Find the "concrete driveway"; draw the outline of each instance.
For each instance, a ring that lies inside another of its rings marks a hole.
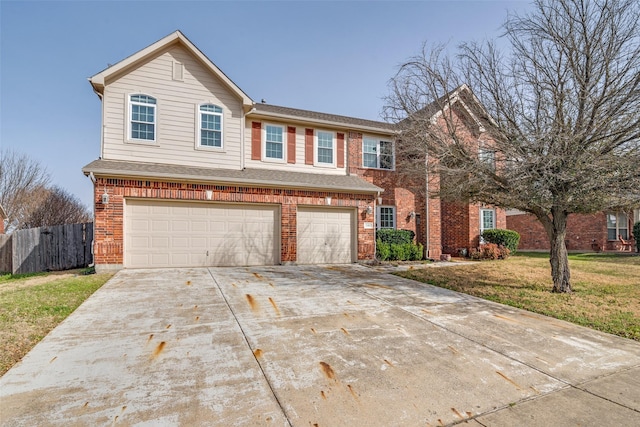
[[[121,271],[30,352],[24,360],[0,379],[0,418],[5,426],[87,425],[188,426],[419,426],[463,424],[478,426],[631,425],[640,421],[640,343],[597,332],[571,324],[389,275],[366,267],[354,266],[277,266],[273,267],[145,270]]]

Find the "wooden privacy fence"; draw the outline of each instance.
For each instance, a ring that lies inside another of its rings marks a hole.
[[[85,267],[93,262],[91,250],[93,235],[93,223],[81,223],[35,228],[15,231],[10,236],[0,235],[0,271],[16,274],[46,271],[57,271]]]

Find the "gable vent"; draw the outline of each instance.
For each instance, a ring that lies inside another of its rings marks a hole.
[[[174,61],[173,64],[173,80],[182,81],[183,81],[183,79],[184,67],[182,63]]]

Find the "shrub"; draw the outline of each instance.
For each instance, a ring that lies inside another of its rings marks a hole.
[[[376,239],[380,239],[383,243],[396,244],[411,244],[415,236],[414,232],[410,230],[383,229],[382,229],[378,229],[376,233]]]
[[[383,243],[381,239],[377,239],[376,242],[376,256],[378,260],[382,261],[386,261],[390,259],[391,253],[391,245],[388,243]]]
[[[471,253],[471,258],[475,260],[490,260],[505,259],[509,256],[510,252],[509,248],[492,243],[487,243],[482,245]]]
[[[416,244],[412,244],[410,247],[411,249],[410,260],[415,261],[422,260],[424,252],[424,246],[418,242],[417,246]]]
[[[421,260],[423,256],[423,251],[424,249],[422,244],[404,243],[400,244],[394,243],[385,243],[380,239],[376,239],[376,256],[379,261],[396,261],[417,260]]]
[[[516,231],[503,229],[490,229],[486,230],[482,233],[482,237],[485,242],[490,243],[507,248],[511,254],[515,254],[520,240],[520,235]]]
[[[405,244],[397,244],[393,243],[389,246],[391,246],[391,260],[406,260],[408,259],[407,254],[407,246],[411,244],[409,244],[403,243]]]
[[[633,234],[636,244],[637,253],[638,252],[640,252],[640,221],[638,222],[636,222],[633,227]]]

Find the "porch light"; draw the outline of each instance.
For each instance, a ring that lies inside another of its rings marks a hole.
[[[109,201],[109,194],[106,192],[106,188],[105,191],[102,195],[101,197],[101,201],[103,205],[108,205]]]
[[[416,214],[415,211],[411,211],[409,215],[411,219],[415,218]]]
[[[382,205],[383,202],[382,197],[377,197],[377,203],[378,205]]]
[[[373,209],[371,205],[367,206],[365,210],[368,215],[372,214],[373,213]]]
[[[325,199],[325,204],[327,205],[331,205],[331,200],[332,200],[331,196],[326,196]]]

